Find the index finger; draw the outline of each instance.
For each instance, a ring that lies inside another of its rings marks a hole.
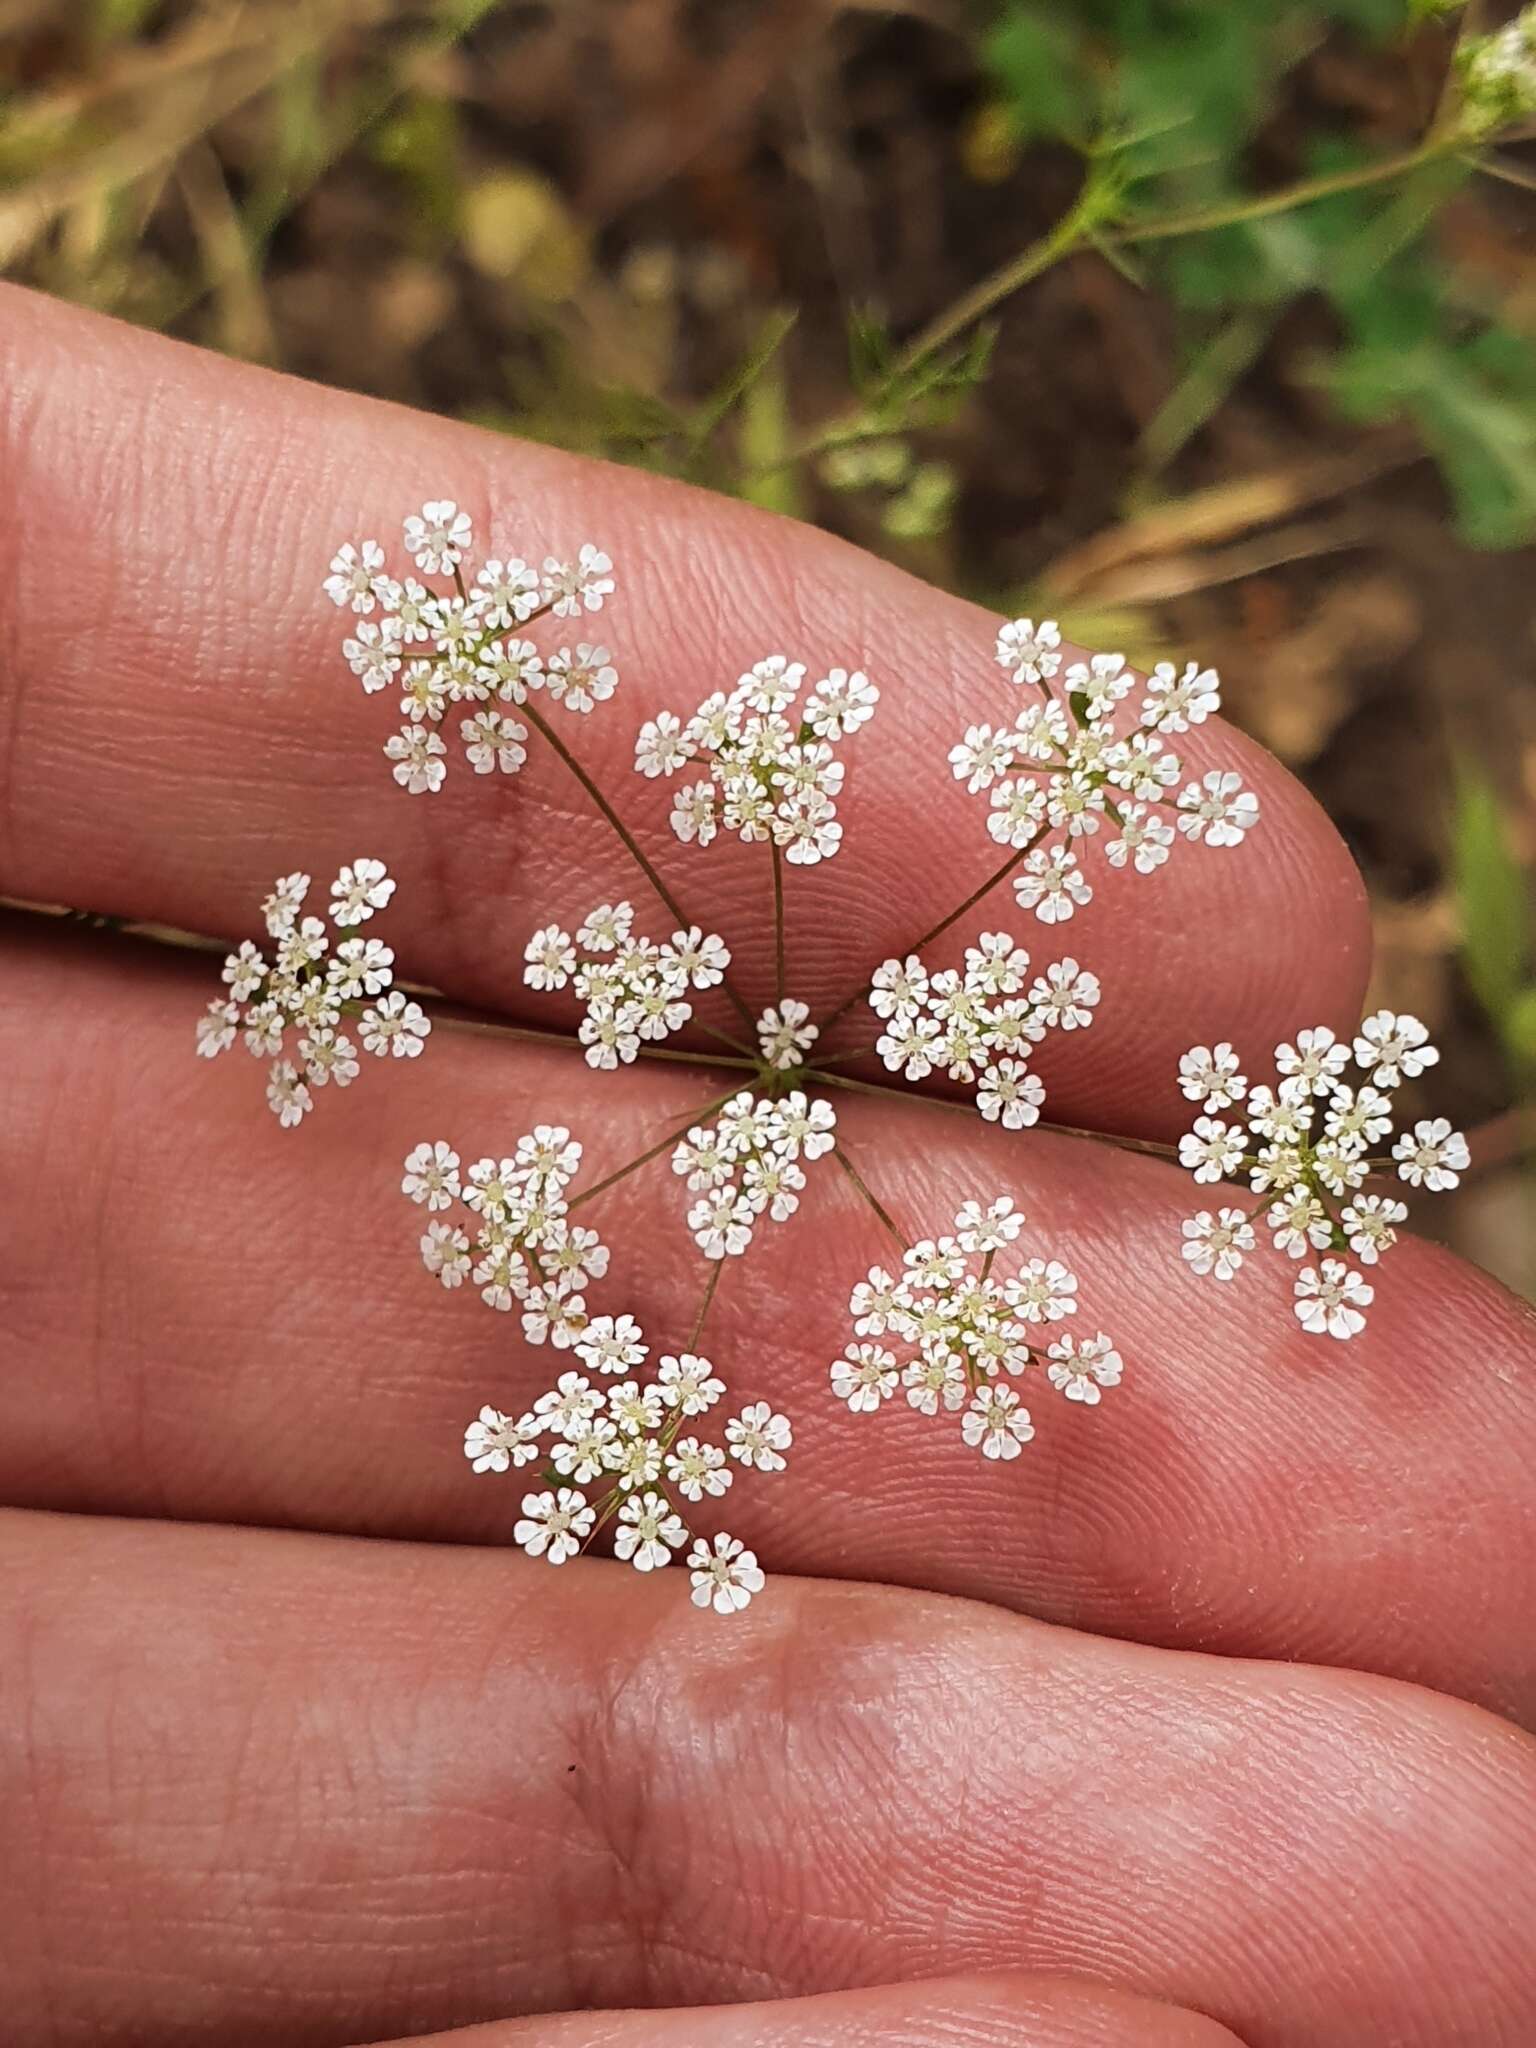
[[[0,539],[10,571],[0,592],[0,730],[10,735],[0,783],[0,892],[225,933],[242,932],[275,873],[378,853],[424,886],[401,891],[393,939],[407,974],[514,1016],[534,1012],[522,982],[522,944],[539,923],[574,923],[598,900],[639,893],[635,867],[545,748],[511,784],[460,772],[436,796],[406,797],[378,752],[395,720],[360,696],[337,651],[337,614],[318,592],[331,553],[346,536],[393,538],[402,515],[437,494],[467,507],[486,555],[566,555],[596,539],[618,563],[620,596],[600,623],[622,678],[619,699],[570,727],[587,767],[628,816],[664,878],[732,944],[740,986],[756,1008],[773,999],[773,934],[765,847],[717,844],[703,876],[666,827],[667,802],[633,776],[634,734],[661,707],[685,713],[769,652],[867,671],[883,693],[879,717],[851,750],[840,857],[794,873],[788,907],[792,992],[819,1013],[856,994],[874,966],[945,916],[997,863],[981,805],[951,775],[946,754],[971,723],[1010,717],[1017,701],[990,657],[996,620],[840,542],[728,500],[232,363],[0,286]],[[1167,1128],[1178,1104],[1168,1078],[1193,1037],[1251,1043],[1356,1014],[1368,949],[1362,892],[1337,835],[1299,787],[1259,749],[1214,721],[1187,736],[1186,766],[1235,765],[1260,799],[1264,835],[1231,854],[1201,850],[1150,879],[1096,863],[1091,931],[1070,926],[1056,952],[1081,951],[1107,984],[1094,1029],[1054,1049],[1052,1114],[1132,1132]],[[1032,920],[1000,891],[970,921],[1022,931]]]

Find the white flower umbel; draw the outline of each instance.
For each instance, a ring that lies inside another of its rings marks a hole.
[[[670,818],[679,840],[707,847],[722,830],[747,842],[770,842],[791,864],[812,865],[837,854],[843,835],[836,809],[846,770],[837,748],[873,716],[880,693],[862,672],[835,668],[813,686],[804,703],[796,708],[806,673],[804,665],[777,654],[757,663],[730,691],[711,694],[687,721],[665,711],[642,727],[636,743],[635,769],[649,778],[671,776],[694,762],[705,766],[708,778],[685,783],[676,793]]]
[[[419,1243],[424,1266],[447,1290],[473,1284],[486,1305],[504,1314],[520,1306],[525,1340],[568,1350],[586,1341],[590,1325],[584,1289],[607,1272],[609,1253],[595,1231],[571,1221],[567,1194],[581,1162],[582,1148],[565,1127],[541,1125],[519,1139],[510,1158],[482,1157],[461,1170],[460,1156],[443,1140],[418,1145],[405,1160],[401,1191],[433,1217]]]
[[[693,1197],[686,1216],[689,1230],[706,1258],[717,1260],[745,1254],[760,1220],[783,1222],[796,1212],[806,1181],[805,1165],[829,1154],[835,1143],[836,1117],[830,1105],[797,1089],[776,1098],[746,1090],[726,1101],[713,1124],[693,1126],[675,1148],[671,1163]]]
[[[1035,1048],[1052,1029],[1086,1029],[1101,995],[1099,981],[1070,956],[1030,978],[1030,955],[1005,932],[982,933],[978,945],[967,949],[963,970],[947,969],[930,974],[919,956],[887,960],[874,974],[868,1001],[885,1028],[875,1047],[888,1070],[914,1082],[936,1072],[976,1089],[977,1107],[984,1118],[1015,1130],[1037,1122],[1046,1089],[1028,1065]]]
[[[297,1127],[313,1109],[317,1089],[349,1086],[360,1071],[359,1049],[378,1058],[418,1056],[432,1027],[421,1007],[392,986],[394,953],[377,939],[357,937],[357,928],[387,906],[396,886],[381,862],[363,857],[343,867],[328,889],[329,921],[303,913],[312,878],[300,872],[281,877],[262,906],[269,943],[265,950],[246,940],[223,963],[224,996],[210,1003],[197,1026],[197,1052],[215,1058],[241,1039],[251,1055],[270,1061],[267,1102],[283,1128]],[[357,1043],[348,1034],[347,1025],[356,1025]]]
[[[524,1494],[514,1537],[529,1556],[560,1565],[581,1552],[605,1528],[612,1527],[615,1556],[644,1574],[665,1567],[691,1542],[688,1560],[694,1603],[722,1614],[738,1613],[766,1583],[754,1554],[724,1531],[707,1540],[690,1527],[691,1508],[720,1498],[747,1472],[781,1473],[794,1438],[790,1421],[764,1402],[749,1404],[712,1436],[703,1420],[724,1401],[727,1389],[709,1358],[691,1350],[659,1357],[649,1378],[637,1375],[650,1350],[634,1316],[590,1318],[573,1346],[582,1370],[570,1369],[524,1413],[514,1416],[485,1405],[464,1432],[464,1453],[476,1473],[504,1473],[543,1461],[542,1481]]]
[[[1437,1062],[1439,1056],[1417,1018],[1382,1009],[1363,1022],[1352,1044],[1320,1025],[1275,1048],[1275,1085],[1252,1085],[1229,1043],[1192,1048],[1181,1060],[1180,1087],[1202,1112],[1180,1142],[1179,1159],[1201,1187],[1243,1179],[1256,1203],[1200,1210],[1182,1224],[1183,1255],[1195,1273],[1230,1281],[1257,1247],[1260,1218],[1277,1251],[1298,1263],[1292,1307],[1307,1332],[1346,1340],[1362,1331],[1375,1289],[1358,1267],[1373,1268],[1394,1244],[1408,1207],[1392,1195],[1365,1192],[1372,1175],[1394,1173],[1404,1183],[1434,1191],[1455,1187],[1470,1161],[1465,1138],[1444,1119],[1419,1121],[1383,1153],[1396,1122],[1395,1090]]]
[[[548,556],[538,568],[519,558],[487,560],[470,583],[462,566],[473,542],[472,521],[452,500],[433,500],[404,521],[404,545],[416,569],[436,583],[386,573],[385,553],[376,540],[345,544],[334,557],[323,590],[349,615],[341,652],[367,694],[398,689],[403,726],[383,747],[396,782],[411,794],[434,793],[446,779],[448,730],[460,741],[471,768],[479,775],[515,775],[527,760],[528,727],[511,713],[538,692],[572,714],[588,714],[614,694],[619,680],[608,647],[586,640],[544,652],[521,631],[543,617],[570,618],[600,610],[614,588],[609,557],[587,542],[572,562]]]
[[[1234,772],[1215,770],[1188,781],[1169,739],[1201,723],[1220,707],[1219,679],[1212,669],[1161,663],[1151,672],[1134,722],[1119,713],[1137,685],[1121,654],[1101,654],[1062,672],[1057,623],[1024,619],[1007,623],[998,635],[997,662],[1028,698],[1011,725],[973,724],[949,753],[953,774],[989,804],[988,830],[1012,855],[1007,865],[1018,902],[1044,923],[1065,922],[1092,899],[1093,890],[1082,869],[1094,844],[1112,866],[1149,876],[1166,864],[1179,836],[1215,847],[1237,845],[1258,821],[1258,804]]]
[[[559,991],[569,984],[586,1009],[578,1033],[589,1066],[608,1071],[636,1060],[643,1044],[658,1044],[682,1028],[694,1014],[688,995],[720,985],[732,957],[720,936],[692,927],[659,944],[634,933],[634,905],[625,901],[597,906],[573,934],[554,924],[537,931],[525,948],[524,982],[536,991]]]
[[[1016,1242],[1025,1219],[1007,1196],[986,1206],[970,1200],[956,1213],[954,1233],[905,1249],[899,1274],[874,1266],[849,1297],[855,1337],[829,1371],[833,1394],[856,1413],[873,1412],[902,1389],[909,1406],[928,1416],[963,1411],[962,1439],[988,1459],[1011,1461],[1034,1434],[1030,1414],[1006,1382],[1039,1365],[1051,1385],[1072,1401],[1096,1406],[1104,1390],[1121,1382],[1123,1359],[1102,1331],[1086,1341],[1048,1333],[1077,1310],[1077,1279],[1060,1262],[1033,1257],[1002,1278],[995,1270],[1000,1255]]]

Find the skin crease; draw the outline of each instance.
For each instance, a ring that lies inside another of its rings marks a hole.
[[[1205,2017],[1069,1982],[1010,1973],[990,1977],[826,1995],[798,2000],[671,2012],[615,2013],[474,2027],[417,2039],[397,2048],[1119,2048],[1233,2048],[1236,2036]]]
[[[14,922],[0,931],[0,1503],[0,1970],[17,2045],[352,2043],[546,2010],[859,1994],[842,2014],[674,2015],[635,2040],[921,2040],[1215,2044],[1224,2025],[1252,2048],[1526,2048],[1536,2034],[1533,1745],[1493,1713],[1533,1714],[1532,1318],[1484,1276],[1424,1244],[1393,1254],[1365,1340],[1339,1347],[1294,1330],[1285,1273],[1260,1258],[1228,1289],[1185,1273],[1174,1252],[1188,1181],[1159,1162],[1042,1132],[1018,1139],[934,1104],[838,1099],[846,1141],[914,1235],[941,1229],[962,1197],[1008,1189],[1031,1217],[1020,1252],[1059,1252],[1083,1275],[1084,1323],[1116,1335],[1128,1380],[1091,1414],[1031,1385],[1038,1439],[1001,1470],[905,1409],[849,1419],[824,1392],[850,1279],[890,1248],[829,1161],[799,1217],[723,1285],[706,1337],[737,1397],[793,1408],[791,1472],[746,1482],[729,1505],[776,1575],[769,1595],[731,1625],[695,1613],[679,1585],[588,1562],[555,1576],[501,1550],[519,1485],[469,1476],[457,1437],[482,1399],[515,1407],[550,1364],[470,1296],[442,1298],[413,1260],[422,1220],[396,1193],[403,1152],[441,1132],[470,1157],[557,1113],[606,1172],[723,1084],[673,1067],[594,1078],[569,1052],[439,1032],[410,1072],[375,1067],[297,1136],[267,1118],[255,1064],[188,1057],[211,966]],[[987,872],[996,850],[942,757],[965,723],[1010,712],[985,616],[806,530],[641,479],[241,369],[0,286],[0,782],[0,891],[242,936],[276,872],[382,853],[403,885],[377,930],[411,979],[544,1023],[519,983],[525,930],[639,886],[553,761],[489,788],[459,765],[440,799],[405,798],[375,752],[392,722],[338,664],[339,617],[315,590],[334,542],[446,489],[527,554],[598,538],[620,563],[621,603],[574,631],[615,647],[622,708],[563,728],[637,819],[666,808],[627,768],[635,725],[660,704],[683,710],[775,645],[818,665],[857,659],[883,687],[881,716],[850,743],[845,853],[791,885],[793,989],[823,1009]],[[1265,805],[1264,831],[1234,855],[1187,850],[1151,885],[1099,868],[1081,956],[1126,996],[1051,1051],[1052,1116],[1167,1135],[1187,1119],[1170,1073],[1195,1036],[1252,1046],[1357,1009],[1367,950],[1360,889],[1326,823],[1276,767],[1232,733],[1202,732],[1199,759],[1239,760]],[[661,1350],[681,1342],[701,1286],[676,1183],[660,1166],[593,1206],[617,1256],[602,1306],[634,1306]],[[772,994],[762,848],[686,856],[660,829],[646,843],[731,940],[750,999]],[[1020,2008],[930,2032],[921,1979],[1018,1968]],[[1003,893],[944,944],[1005,923],[1044,961],[1080,943],[1036,930]],[[529,2048],[628,2043],[614,2013],[531,2025]],[[1128,2021],[1115,1994],[1177,2010]]]

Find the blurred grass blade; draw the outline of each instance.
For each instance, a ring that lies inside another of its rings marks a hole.
[[[1515,1006],[1530,976],[1530,921],[1525,877],[1514,857],[1498,799],[1481,770],[1465,758],[1457,762],[1452,840],[1452,878],[1460,917],[1463,961],[1473,992],[1505,1035]]]

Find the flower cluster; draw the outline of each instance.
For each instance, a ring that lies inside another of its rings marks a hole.
[[[794,1215],[807,1180],[802,1161],[813,1162],[834,1148],[836,1119],[830,1104],[795,1089],[780,1097],[756,1096],[748,1089],[725,1101],[714,1124],[693,1126],[672,1153],[672,1166],[696,1199],[688,1209],[687,1224],[700,1250],[712,1261],[745,1254],[757,1224],[764,1217],[779,1223]]]
[[[696,760],[707,764],[709,777],[683,785],[675,794],[670,822],[678,840],[707,847],[722,829],[748,842],[770,841],[790,863],[809,865],[834,856],[843,840],[835,803],[843,787],[844,765],[835,748],[873,716],[879,692],[862,672],[835,668],[815,685],[795,716],[789,716],[807,675],[804,665],[777,654],[757,663],[730,692],[712,693],[686,722],[668,711],[645,723],[636,742],[635,769],[649,778],[669,776]]]
[[[962,1410],[962,1439],[991,1460],[1013,1460],[1035,1433],[1029,1413],[1000,1375],[1017,1378],[1033,1364],[1044,1363],[1047,1379],[1069,1399],[1094,1406],[1122,1378],[1123,1360],[1103,1332],[1083,1341],[1064,1334],[1043,1342],[1043,1330],[1077,1313],[1077,1279],[1060,1261],[1031,1258],[1005,1280],[993,1276],[997,1255],[1018,1238],[1024,1219],[1009,1197],[999,1197],[986,1209],[972,1199],[956,1214],[954,1234],[919,1242],[904,1252],[899,1278],[877,1265],[850,1295],[855,1337],[831,1368],[831,1391],[854,1412],[873,1412],[903,1387],[909,1406],[926,1415]],[[910,1353],[903,1362],[890,1344],[898,1342]]]
[[[1079,857],[1102,831],[1104,856],[1114,866],[1149,875],[1167,862],[1178,833],[1213,847],[1235,846],[1258,821],[1258,804],[1234,771],[1212,770],[1173,793],[1184,772],[1167,738],[1186,732],[1220,708],[1219,678],[1212,669],[1161,663],[1148,678],[1136,725],[1121,735],[1114,730],[1118,709],[1136,686],[1122,654],[1096,655],[1061,674],[1060,634],[1055,622],[1020,619],[1006,624],[998,635],[997,662],[1032,698],[1011,726],[973,725],[948,755],[954,775],[974,794],[988,794],[990,836],[1017,856],[1013,886],[1019,905],[1046,923],[1064,922],[1093,897]]]
[[[1398,1137],[1388,1157],[1376,1152],[1395,1127],[1394,1090],[1439,1060],[1420,1020],[1384,1009],[1365,1019],[1351,1045],[1320,1025],[1275,1048],[1276,1085],[1251,1085],[1229,1043],[1193,1048],[1180,1061],[1181,1090],[1203,1110],[1180,1143],[1180,1160],[1201,1186],[1245,1176],[1256,1205],[1203,1210],[1183,1223],[1183,1255],[1196,1273],[1229,1281],[1257,1246],[1255,1219],[1262,1215],[1276,1249],[1299,1263],[1315,1253],[1351,1254],[1361,1267],[1374,1267],[1394,1243],[1407,1206],[1392,1196],[1363,1192],[1370,1175],[1394,1171],[1403,1183],[1436,1191],[1454,1187],[1470,1161],[1465,1138],[1444,1119],[1422,1120]],[[1338,1255],[1300,1266],[1294,1285],[1294,1314],[1306,1331],[1345,1340],[1361,1331],[1375,1290],[1362,1273]]]
[[[222,977],[228,993],[210,1004],[197,1026],[197,1053],[212,1059],[242,1038],[251,1055],[271,1061],[266,1100],[284,1128],[297,1127],[314,1106],[314,1090],[330,1084],[346,1088],[360,1072],[358,1047],[342,1028],[344,1021],[355,1019],[360,1049],[376,1057],[415,1057],[432,1027],[419,1005],[392,987],[394,952],[379,941],[350,935],[388,903],[396,886],[381,862],[363,857],[343,867],[329,889],[330,931],[322,918],[303,914],[312,878],[303,872],[281,877],[262,906],[272,957],[247,940],[226,958]],[[287,1056],[288,1033],[295,1034],[297,1060]]]
[[[519,1140],[511,1157],[479,1159],[462,1172],[459,1155],[444,1141],[419,1144],[405,1160],[401,1191],[433,1217],[419,1243],[423,1263],[447,1290],[472,1282],[487,1305],[505,1314],[518,1304],[526,1341],[566,1349],[578,1344],[590,1326],[583,1288],[606,1273],[610,1255],[595,1231],[572,1222],[567,1194],[582,1158],[582,1147],[563,1126],[539,1126]],[[458,1205],[464,1210],[463,1220],[441,1220]]]
[[[555,924],[537,931],[525,947],[524,982],[537,991],[558,991],[570,984],[586,1010],[578,1031],[588,1065],[605,1071],[635,1061],[643,1043],[655,1045],[682,1028],[693,1014],[689,991],[705,991],[722,983],[731,956],[722,939],[695,926],[675,933],[662,945],[633,933],[633,904],[625,901],[597,906],[573,935]]]
[[[1463,132],[1477,139],[1529,121],[1536,112],[1536,6],[1527,5],[1513,21],[1489,35],[1466,37],[1457,55],[1462,101],[1460,115]]]
[[[1050,1029],[1086,1029],[1101,995],[1099,981],[1068,956],[1028,982],[1030,956],[1006,933],[983,933],[977,946],[966,949],[964,970],[947,969],[930,974],[918,956],[887,960],[874,974],[868,1003],[886,1027],[876,1048],[887,1069],[915,1082],[935,1071],[977,1089],[977,1105],[983,1118],[1016,1130],[1036,1123],[1045,1097],[1044,1085],[1027,1066],[1033,1050]]]
[[[616,1556],[643,1573],[664,1568],[687,1542],[694,1604],[726,1614],[742,1610],[766,1582],[753,1552],[724,1531],[710,1541],[694,1534],[681,1501],[690,1505],[723,1497],[741,1471],[780,1472],[793,1439],[790,1421],[764,1401],[750,1404],[725,1423],[720,1443],[700,1435],[700,1420],[727,1392],[710,1359],[690,1351],[658,1358],[653,1379],[636,1377],[650,1353],[640,1324],[628,1314],[594,1318],[574,1348],[587,1373],[568,1370],[519,1417],[485,1405],[464,1433],[464,1452],[475,1472],[505,1472],[544,1458],[543,1487],[524,1494],[513,1537],[528,1555],[558,1566],[577,1554],[611,1523]]]
[[[614,588],[609,557],[587,542],[572,561],[549,556],[536,568],[518,558],[487,560],[469,585],[461,566],[473,540],[471,518],[451,500],[434,500],[404,522],[404,546],[421,574],[450,579],[434,588],[407,574],[398,579],[386,573],[384,551],[374,540],[344,544],[332,559],[324,590],[350,617],[342,653],[367,694],[399,687],[404,725],[384,746],[395,781],[412,794],[435,792],[445,779],[447,746],[440,732],[455,709],[466,757],[477,774],[516,774],[527,758],[528,729],[507,711],[540,692],[572,713],[586,713],[613,695],[618,681],[607,647],[583,642],[545,655],[517,630],[546,615],[565,619],[598,611]]]

